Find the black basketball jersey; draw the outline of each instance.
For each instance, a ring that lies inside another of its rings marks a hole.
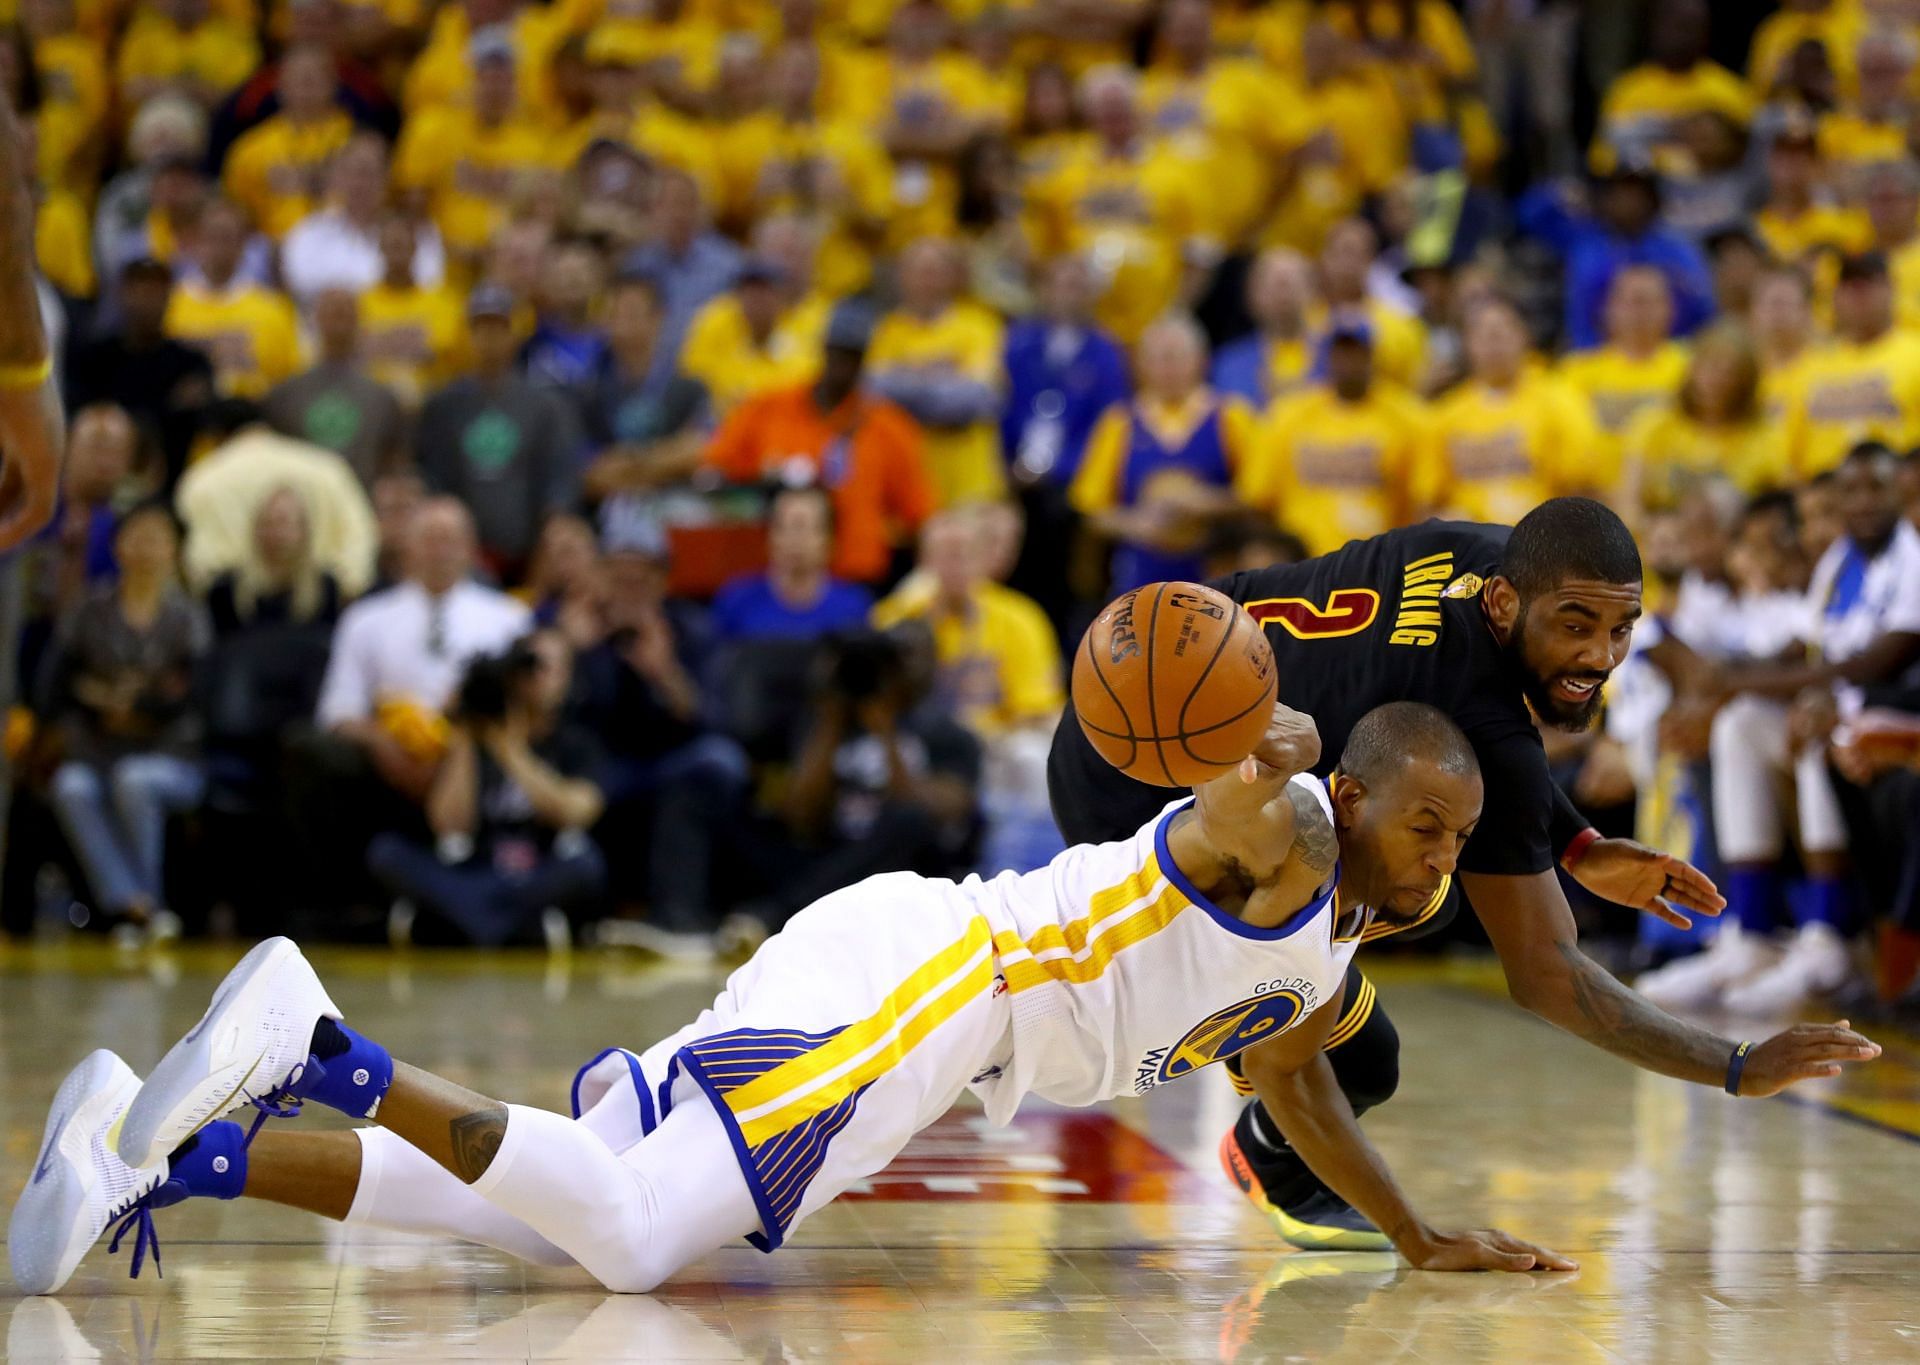
[[[1263,623],[1278,665],[1280,701],[1313,717],[1322,740],[1321,775],[1333,770],[1354,724],[1372,708],[1399,699],[1432,704],[1452,717],[1473,744],[1483,771],[1483,816],[1460,861],[1464,871],[1515,875],[1536,873],[1554,866],[1555,795],[1541,741],[1521,692],[1517,671],[1484,620],[1479,593],[1500,564],[1511,528],[1473,523],[1432,521],[1391,532],[1297,564],[1244,572],[1214,583]],[[1127,837],[1170,800],[1169,789],[1136,782],[1106,763],[1090,746],[1069,703],[1055,736],[1049,760],[1049,792],[1054,814],[1069,843],[1098,842]]]

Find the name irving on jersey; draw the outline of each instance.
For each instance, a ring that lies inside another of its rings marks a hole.
[[[1308,980],[1291,976],[1257,985],[1253,995],[1212,1014],[1191,1028],[1178,1043],[1168,1047],[1150,1049],[1137,1065],[1133,1090],[1138,1095],[1208,1064],[1223,1060],[1267,1036],[1276,1036],[1313,1011],[1318,1005],[1318,987]]]

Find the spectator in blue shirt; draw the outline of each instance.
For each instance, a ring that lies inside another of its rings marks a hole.
[[[1566,343],[1574,349],[1597,346],[1605,339],[1602,318],[1606,295],[1617,272],[1630,265],[1646,265],[1660,270],[1667,280],[1675,303],[1675,335],[1690,335],[1712,316],[1714,306],[1711,270],[1698,244],[1659,223],[1659,183],[1647,170],[1627,165],[1594,182],[1592,214],[1574,209],[1550,186],[1539,186],[1525,194],[1515,207],[1519,230],[1544,242],[1562,257],[1565,271]]]
[[[721,644],[763,639],[816,639],[829,633],[864,627],[874,599],[865,588],[831,578],[828,571],[833,545],[833,512],[830,494],[818,485],[784,489],[774,497],[768,521],[768,570],[735,579],[724,587],[713,602],[712,629]]]
[[[1247,275],[1246,304],[1256,330],[1219,348],[1210,370],[1210,383],[1219,394],[1240,396],[1260,411],[1295,386],[1306,383],[1311,350],[1307,315],[1316,295],[1313,267],[1304,255],[1290,247],[1272,247],[1260,253]]]
[[[1095,423],[1107,408],[1128,398],[1131,389],[1126,353],[1114,339],[1094,326],[1090,318],[1096,290],[1088,265],[1079,256],[1063,256],[1047,267],[1039,292],[1040,314],[1012,325],[1007,335],[1004,364],[1011,384],[1001,421],[1003,446],[1013,464],[1016,478],[1024,483],[1044,479],[1063,486],[1070,482]]]
[[[732,287],[744,261],[744,252],[709,226],[698,183],[684,171],[663,165],[653,173],[654,185],[650,243],[636,249],[623,263],[624,273],[650,276],[658,282],[666,314],[654,363],[656,373],[664,378],[675,372],[687,328],[699,307]]]
[[[543,263],[536,327],[521,349],[520,362],[530,382],[580,393],[590,387],[600,374],[607,356],[608,342],[604,329],[593,320],[593,306],[604,286],[604,263],[600,254],[589,242],[568,240],[550,245]]]

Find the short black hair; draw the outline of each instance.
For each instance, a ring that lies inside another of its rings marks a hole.
[[[1642,581],[1642,560],[1632,534],[1620,517],[1601,502],[1585,497],[1570,496],[1551,499],[1534,508],[1513,528],[1500,570],[1525,602],[1552,591],[1571,578],[1625,585]]]
[[[1481,767],[1468,737],[1446,713],[1426,703],[1396,700],[1377,707],[1363,715],[1349,734],[1337,768],[1371,788],[1379,785],[1413,761],[1429,762],[1445,773],[1478,778]]]
[[[1898,462],[1900,458],[1890,446],[1881,441],[1869,439],[1858,442],[1849,449],[1843,459],[1842,464],[1866,463],[1883,472],[1889,467]]]
[[[230,396],[214,400],[203,409],[196,425],[197,434],[221,442],[242,430],[265,420],[264,411],[259,403],[243,397]]]
[[[1784,489],[1771,489],[1754,495],[1741,511],[1741,521],[1745,522],[1771,515],[1778,515],[1797,531],[1799,524],[1798,504],[1792,492]]]

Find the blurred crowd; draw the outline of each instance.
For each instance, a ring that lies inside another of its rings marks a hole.
[[[58,340],[72,436],[57,523],[23,558],[6,927],[57,914],[137,940],[207,926],[496,943],[596,937],[693,957],[748,946],[814,897],[881,869],[953,874],[1035,866],[1055,849],[1042,777],[1069,651],[1096,606],[1129,585],[1304,557],[1436,513],[1508,522],[1558,492],[1604,496],[1634,524],[1650,559],[1649,613],[1600,735],[1549,741],[1571,791],[1601,818],[1718,869],[1741,927],[1646,980],[1673,1001],[1768,1008],[1858,985],[1872,909],[1886,994],[1903,986],[1920,917],[1907,676],[1920,651],[1920,329],[1920,6],[1909,0],[1789,0],[1776,8],[1673,0],[766,0],[14,0],[0,78],[35,137],[43,311]],[[1648,966],[1696,946],[1643,934]]]

